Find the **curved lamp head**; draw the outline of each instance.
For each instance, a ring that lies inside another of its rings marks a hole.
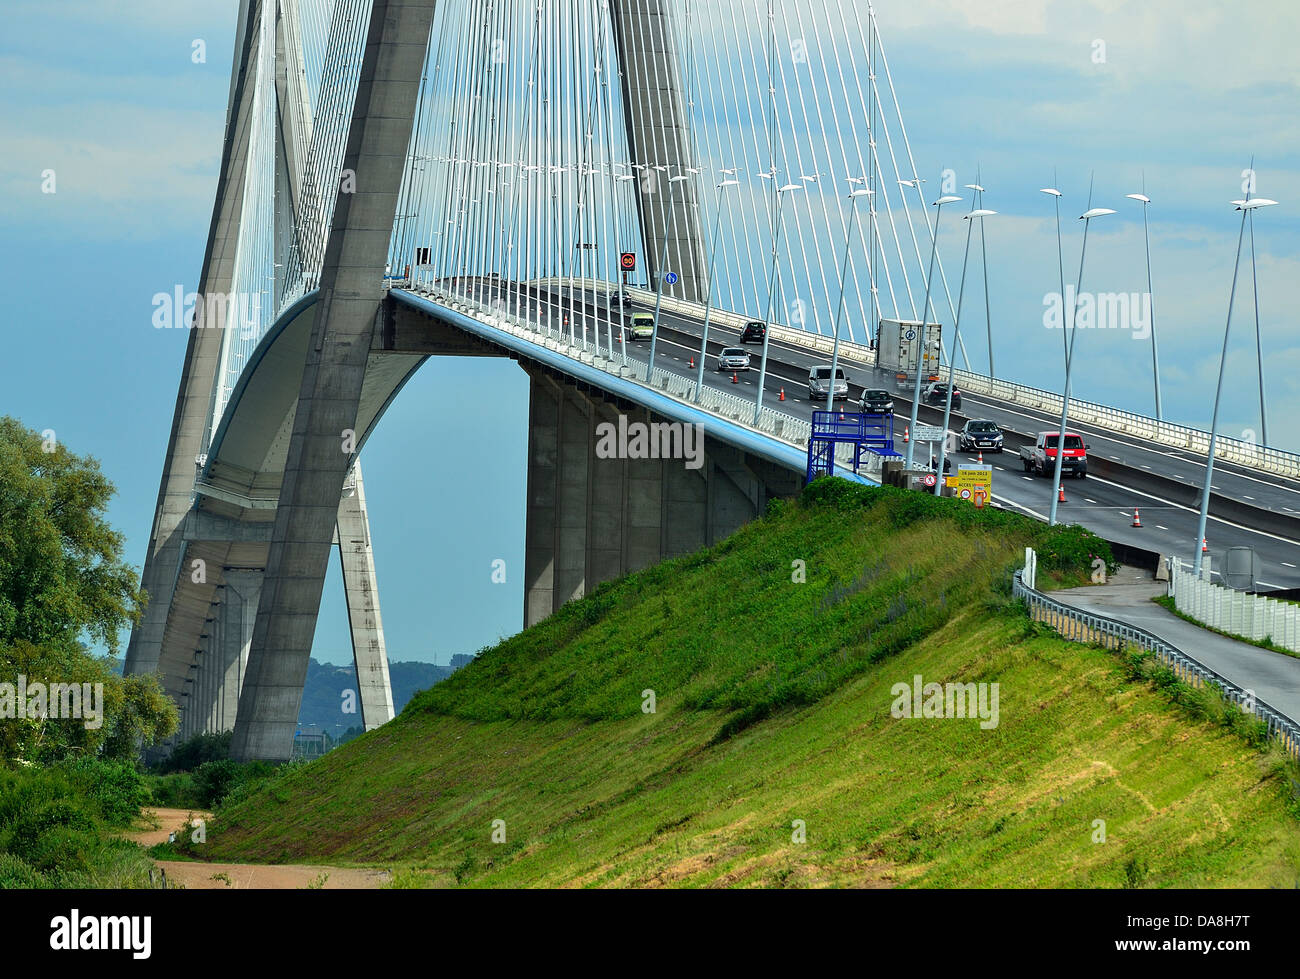
[[[738,185],[740,181],[733,179],[727,179],[716,185],[718,189]]]
[[[803,185],[791,183],[780,187],[778,191],[782,193],[790,191],[803,189]]]
[[[670,183],[674,183],[688,180],[689,178],[684,175],[679,175],[668,178]]]
[[[1054,196],[1058,198],[1063,197],[1062,192],[1054,188],[1041,188],[1040,192]]]
[[[1115,209],[1103,208],[1093,208],[1081,215],[1079,219],[1088,220],[1097,217],[1116,213]]]
[[[950,195],[946,195],[931,203],[935,206],[940,206],[944,204],[958,202],[962,199],[960,197]]]
[[[1246,201],[1234,201],[1237,210],[1252,210],[1256,208],[1276,205],[1280,203],[1274,200],[1263,198],[1254,198]]]
[[[1150,204],[1150,198],[1142,194],[1128,194],[1124,196],[1128,199],[1133,199],[1141,202],[1145,204]]]
[[[858,189],[851,192],[848,196],[850,199],[873,195],[873,191],[869,189]]]
[[[971,189],[979,192],[983,192],[984,188],[977,184],[969,184],[963,186],[967,189]]]
[[[967,220],[975,218],[981,218],[999,213],[994,210],[984,209],[977,209],[962,217]]]

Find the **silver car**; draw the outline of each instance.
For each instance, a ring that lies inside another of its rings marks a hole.
[[[719,353],[717,371],[726,371],[750,370],[750,353],[742,348],[732,347],[724,349]]]
[[[831,383],[831,365],[816,365],[810,369],[808,380],[809,400],[815,402],[825,402],[828,392],[828,387]],[[848,387],[848,381],[843,369],[837,366],[835,374],[833,389],[833,398],[838,399],[847,399],[849,394]]]

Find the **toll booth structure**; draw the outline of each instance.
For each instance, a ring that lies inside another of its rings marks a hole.
[[[836,445],[843,443],[854,445],[853,468],[856,475],[860,467],[864,450],[885,458],[902,458],[901,454],[894,450],[893,415],[857,412],[852,410],[819,410],[812,413],[811,435],[808,444],[807,482],[823,475],[833,475]]]

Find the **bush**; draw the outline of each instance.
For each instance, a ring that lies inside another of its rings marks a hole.
[[[61,763],[54,767],[68,776],[69,781],[95,803],[103,820],[111,826],[128,826],[150,799],[150,794],[144,777],[130,764],[90,758],[82,758]]]
[[[157,773],[164,774],[179,772],[193,772],[205,763],[229,759],[233,732],[203,733],[192,736],[177,746],[170,755],[156,766]]]

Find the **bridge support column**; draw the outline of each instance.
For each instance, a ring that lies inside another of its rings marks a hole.
[[[538,623],[570,599],[581,597],[599,584],[658,561],[717,542],[764,512],[769,497],[795,495],[802,486],[803,474],[781,468],[709,437],[705,431],[700,452],[693,458],[639,458],[632,441],[639,425],[649,438],[665,420],[643,408],[617,405],[598,394],[587,393],[540,368],[527,368],[531,378],[526,525],[524,627]],[[621,432],[630,436],[612,455],[602,437]]]
[[[374,559],[372,550],[360,463],[358,460],[345,487],[338,511],[337,532],[362,719],[365,729],[370,730],[394,718],[394,708],[379,601]]]
[[[235,760],[286,760],[290,758],[331,543],[335,534],[344,479],[354,462],[358,411],[382,290],[382,281],[430,32],[435,0],[373,0],[342,168],[358,174],[356,193],[338,193],[320,281],[320,300],[304,368],[266,567],[266,572],[231,751]]]
[[[238,703],[246,670],[263,578],[261,569],[223,568],[222,575],[225,585],[218,619],[221,681],[220,706],[216,730],[220,732],[233,730],[237,719]]]

